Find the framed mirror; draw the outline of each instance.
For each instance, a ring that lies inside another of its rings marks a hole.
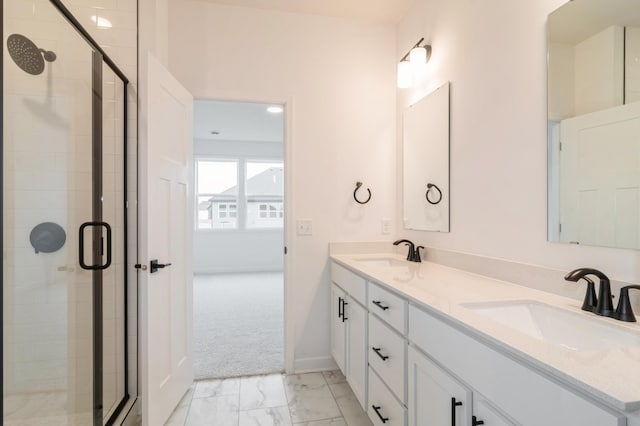
[[[548,240],[556,242],[639,249],[640,244],[640,4],[637,0],[572,0],[549,15],[547,25],[548,67]]]
[[[449,232],[449,99],[450,84],[446,83],[408,108],[403,114],[403,221],[405,229],[445,232]]]

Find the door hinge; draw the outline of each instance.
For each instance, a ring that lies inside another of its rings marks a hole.
[[[562,142],[559,142],[559,151],[562,151]]]
[[[287,252],[287,248],[288,247],[284,246],[284,253],[286,256]]]
[[[563,232],[562,231],[562,224],[559,224],[559,233]]]

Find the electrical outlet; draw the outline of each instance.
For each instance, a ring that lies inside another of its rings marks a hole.
[[[381,233],[385,235],[387,235],[391,233],[391,220],[389,219],[382,219],[381,222]]]
[[[300,236],[308,236],[312,235],[312,220],[310,219],[298,219],[296,223],[297,235]]]

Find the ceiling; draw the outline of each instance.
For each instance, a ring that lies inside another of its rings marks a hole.
[[[396,24],[404,15],[413,0],[201,0],[210,2],[230,5],[283,11],[297,13],[363,20],[376,22]]]
[[[284,118],[283,113],[274,114],[267,111],[267,107],[273,104],[239,102],[197,100],[194,103],[194,139],[207,140],[242,141],[277,142],[283,142],[284,132]],[[212,131],[220,133],[213,136]]]

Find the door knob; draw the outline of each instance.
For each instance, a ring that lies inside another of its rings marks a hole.
[[[150,273],[154,273],[158,271],[158,269],[162,269],[166,267],[171,266],[171,263],[162,264],[158,263],[158,260],[156,259],[150,261]]]

